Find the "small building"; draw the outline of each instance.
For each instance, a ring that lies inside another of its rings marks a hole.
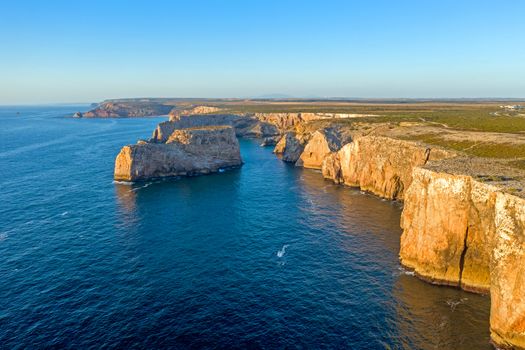
[[[510,110],[517,110],[524,109],[525,107],[525,106],[519,105],[503,105],[499,107],[505,109]]]

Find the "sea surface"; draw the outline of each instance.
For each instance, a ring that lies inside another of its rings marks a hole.
[[[156,124],[165,118],[88,120],[63,117],[89,106],[0,107],[0,349],[50,348],[93,349],[215,348],[286,349],[302,348],[347,349],[489,349],[489,297],[424,283],[401,268],[398,262],[401,205],[325,181],[319,172],[296,168],[277,159],[269,148],[262,148],[256,140],[241,140],[244,167],[215,175],[127,185],[112,182],[114,160],[121,146],[150,136]]]

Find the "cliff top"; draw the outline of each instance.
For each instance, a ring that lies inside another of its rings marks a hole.
[[[525,172],[519,169],[509,167],[506,162],[498,159],[489,159],[485,158],[461,156],[433,162],[427,163],[423,168],[438,172],[446,173],[459,176],[463,175],[470,176],[480,182],[492,185],[499,188],[504,192],[525,198]]]

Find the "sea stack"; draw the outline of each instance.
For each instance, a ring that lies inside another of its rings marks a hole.
[[[217,172],[221,169],[242,166],[239,144],[233,128],[229,126],[209,126],[174,130],[165,142],[159,142],[155,140],[147,141],[140,141],[136,144],[123,147],[117,157],[115,163],[114,179],[120,181],[138,181],[156,178],[179,176],[190,176],[206,174]]]

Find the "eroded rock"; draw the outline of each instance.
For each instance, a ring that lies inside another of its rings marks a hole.
[[[273,152],[281,157],[283,161],[295,163],[299,158],[304,149],[304,146],[306,142],[304,135],[299,135],[293,132],[287,132],[280,140],[276,145]]]
[[[525,200],[520,192],[516,195],[507,193],[517,186],[519,174],[516,170],[498,168],[497,164],[488,164],[482,159],[457,158],[434,163],[413,169],[413,182],[406,193],[402,221],[403,233],[401,238],[400,259],[402,264],[412,269],[421,277],[435,283],[452,285],[476,292],[491,292],[491,337],[498,345],[513,348],[525,348],[525,264]]]
[[[321,169],[324,159],[333,152],[338,151],[342,145],[352,140],[350,137],[342,135],[337,129],[329,128],[327,129],[317,130],[312,135],[296,163],[297,166],[301,166],[308,168]]]
[[[412,181],[412,169],[416,166],[425,164],[427,161],[454,156],[449,152],[437,149],[431,149],[426,146],[413,142],[393,139],[380,136],[362,136],[343,146],[338,152],[327,155],[323,161],[322,167],[323,175],[337,183],[357,187],[388,199],[402,199],[405,191]]]
[[[116,159],[114,176],[115,180],[124,181],[135,181],[174,176],[189,176],[216,172],[220,169],[239,166],[242,164],[239,145],[233,129],[228,126],[213,126],[215,127],[192,128],[173,131],[165,143],[155,142],[141,142],[137,144],[123,147]]]

